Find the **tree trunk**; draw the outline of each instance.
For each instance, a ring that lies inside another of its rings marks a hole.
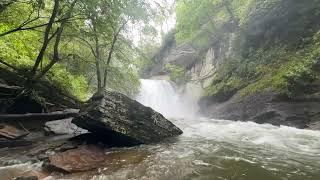
[[[61,39],[62,33],[66,24],[68,19],[71,17],[75,3],[78,1],[76,0],[74,0],[66,16],[63,21],[62,21],[60,26],[56,31],[56,40],[54,46],[53,58],[49,64],[45,67],[39,75],[35,77],[35,80],[42,78],[60,59],[59,56],[59,47]]]
[[[108,68],[111,61],[115,46],[116,43],[118,39],[118,35],[119,36],[121,31],[124,27],[128,21],[125,21],[119,29],[115,32],[114,33],[113,39],[112,42],[108,55],[108,57],[105,70],[104,73],[104,78],[103,85],[101,90],[103,90],[104,91],[107,85],[107,78]]]
[[[30,75],[29,80],[31,80],[36,74],[36,72],[39,66],[41,61],[42,61],[46,50],[49,43],[51,39],[49,36],[54,22],[56,17],[58,13],[59,5],[60,0],[54,0],[54,7],[52,11],[51,16],[49,20],[49,22],[46,28],[44,36],[44,40],[40,51],[38,55],[32,70]]]
[[[34,120],[45,121],[51,121],[55,120],[64,119],[77,116],[78,114],[79,113],[75,110],[66,110],[64,111],[59,111],[48,113],[37,113],[19,114],[10,114],[0,115],[0,122],[5,122],[22,121]]]
[[[101,77],[102,77],[101,73],[100,64],[101,57],[99,40],[95,23],[95,19],[93,18],[91,18],[92,22],[93,30],[94,34],[95,48],[95,61],[96,69],[97,85],[97,89],[98,93],[101,93],[102,91],[102,82]]]

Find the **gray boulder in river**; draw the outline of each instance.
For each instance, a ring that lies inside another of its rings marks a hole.
[[[80,116],[74,118],[72,122],[78,126],[91,132],[106,137],[112,144],[121,145],[132,145],[157,142],[166,138],[179,135],[183,133],[181,130],[159,113],[150,108],[143,105],[136,101],[131,99],[124,95],[116,92],[106,91],[105,90],[104,95],[95,95],[89,100],[87,107],[80,111]]]

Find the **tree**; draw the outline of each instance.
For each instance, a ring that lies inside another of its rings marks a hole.
[[[128,41],[127,38],[121,34],[126,29],[128,24],[133,24],[137,21],[143,21],[147,19],[148,15],[142,13],[144,9],[146,4],[142,1],[138,0],[134,0],[130,1],[112,1],[114,2],[106,1],[96,1],[84,2],[83,9],[83,13],[88,21],[86,26],[84,26],[80,29],[81,37],[75,37],[80,39],[90,50],[94,57],[95,68],[96,70],[97,90],[99,94],[107,87],[107,83],[111,63],[113,56],[117,51],[121,51],[121,46],[117,46],[118,43],[122,43],[122,39],[126,39],[125,41]],[[139,13],[137,10],[138,8],[142,9]]]
[[[139,63],[134,62],[139,60],[142,53],[138,49],[137,44],[132,41],[132,36],[138,36],[139,32],[132,33],[132,28],[139,27],[137,30],[141,31],[146,27],[150,27],[149,22],[154,16],[154,12],[151,10],[149,1],[141,0],[127,0],[129,1],[117,0],[112,1],[106,0],[55,0],[51,1],[47,0],[6,0],[0,7],[0,49],[3,53],[0,56],[0,67],[1,65],[15,69],[24,76],[27,80],[25,85],[27,89],[32,89],[33,84],[43,79],[49,80],[54,84],[58,83],[62,88],[67,89],[78,94],[83,94],[77,92],[77,86],[86,87],[83,82],[83,76],[92,85],[96,86],[94,90],[100,93],[107,88],[111,88],[129,94],[137,90],[139,84],[138,77]],[[77,77],[78,81],[68,80],[73,77]]]

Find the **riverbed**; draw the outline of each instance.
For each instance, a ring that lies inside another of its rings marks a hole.
[[[51,179],[115,180],[134,179],[157,180],[178,179],[198,179],[200,180],[211,179],[264,180],[275,180],[279,179],[302,180],[316,180],[320,179],[320,132],[316,131],[297,129],[283,126],[279,127],[266,124],[262,125],[251,122],[241,122],[201,118],[197,119],[191,120],[181,119],[172,121],[185,131],[182,136],[159,143],[128,148],[115,148],[106,150],[106,154],[112,154],[105,166],[93,171],[66,175],[57,173],[50,176]],[[35,164],[28,163],[0,168],[0,177],[4,177],[8,178],[17,172],[33,170],[40,170],[40,164]]]

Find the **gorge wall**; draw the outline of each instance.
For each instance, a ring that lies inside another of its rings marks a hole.
[[[252,121],[260,123],[270,123],[276,125],[285,125],[304,128],[320,129],[320,81],[319,77],[320,63],[320,0],[311,0],[306,3],[298,0],[278,0],[268,1],[254,0],[241,4],[239,0],[233,0],[226,4],[216,5],[211,9],[216,12],[210,16],[211,20],[205,20],[197,30],[189,34],[188,38],[180,39],[186,29],[181,28],[184,21],[179,22],[179,16],[193,12],[187,9],[177,15],[177,28],[168,34],[160,50],[153,58],[154,64],[144,71],[144,76],[169,75],[171,80],[182,86],[186,84],[196,84],[203,89],[202,97],[199,103],[203,114],[213,118]],[[209,18],[200,17],[204,20]]]

